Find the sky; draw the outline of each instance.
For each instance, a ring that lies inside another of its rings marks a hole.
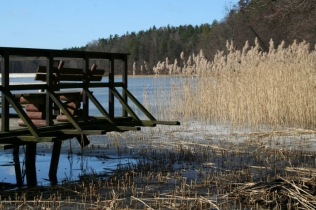
[[[25,0],[0,0],[0,47],[20,47],[27,48],[60,49],[85,46],[87,43],[100,38],[109,38],[110,35],[116,35],[121,36],[127,33],[136,32],[143,30],[145,31],[154,26],[157,28],[169,25],[176,27],[182,25],[200,25],[206,23],[211,24],[214,20],[221,21],[227,13],[227,8],[231,8],[240,0],[131,0]]]

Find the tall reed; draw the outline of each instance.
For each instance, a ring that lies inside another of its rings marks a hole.
[[[241,50],[236,49],[232,43],[227,42],[227,51],[218,51],[212,61],[207,60],[202,51],[196,55],[192,54],[186,60],[182,52],[180,62],[176,61],[172,64],[161,62],[154,69],[157,74],[162,70],[176,76],[170,83],[171,90],[167,96],[165,91],[155,94],[156,103],[164,105],[160,112],[168,118],[180,118],[188,120],[194,118],[204,122],[221,123],[227,123],[239,127],[257,127],[268,126],[274,129],[289,126],[293,127],[314,129],[316,125],[316,93],[315,84],[316,62],[316,46],[311,51],[309,43],[303,42],[299,43],[295,41],[286,48],[283,41],[276,49],[271,39],[269,52],[262,52],[257,39],[254,46],[250,47],[247,41]]]

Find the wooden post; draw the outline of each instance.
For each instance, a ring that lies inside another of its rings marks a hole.
[[[55,141],[53,145],[52,155],[51,160],[49,172],[49,177],[50,181],[54,184],[57,184],[57,173],[59,161],[60,154],[62,141]]]
[[[1,131],[4,132],[9,131],[9,103],[5,96],[6,95],[2,93],[1,107],[2,111],[1,120]],[[5,89],[9,89],[9,54],[6,50],[2,56],[1,68],[2,74],[2,85]]]
[[[46,100],[45,104],[46,110],[45,108],[46,116],[46,125],[48,126],[52,125],[53,119],[53,107],[52,100],[48,91],[46,91]],[[51,88],[53,84],[53,64],[53,56],[50,54],[48,57],[47,61],[46,76],[46,80],[47,88]]]
[[[124,61],[123,59],[124,68],[122,72],[122,81],[123,85],[122,96],[124,100],[126,103],[127,105],[128,101],[127,103],[128,98],[126,93],[125,90],[126,88],[127,90],[128,82],[128,59],[127,55],[124,55]],[[128,115],[127,109],[126,111],[124,108],[125,107],[122,107],[122,117],[127,117]]]
[[[89,101],[85,90],[89,89],[88,88],[89,81],[89,58],[86,56],[83,61],[83,71],[84,75],[83,80],[83,91],[82,95],[83,111],[83,116],[82,116],[84,121],[87,121],[88,119],[89,113]]]
[[[36,168],[36,143],[30,143],[26,145],[25,158],[26,175],[27,183],[28,186],[35,186],[37,185]]]
[[[114,95],[112,91],[112,90],[114,87],[114,59],[111,55],[110,61],[110,65],[109,78],[109,116],[113,118],[114,118]]]
[[[23,183],[22,181],[21,170],[19,156],[19,146],[17,145],[15,145],[13,149],[13,159],[14,163],[15,171],[17,186],[21,187]]]

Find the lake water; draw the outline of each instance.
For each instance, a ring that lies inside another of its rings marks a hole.
[[[131,93],[143,104],[143,100],[144,90],[146,90],[146,94],[153,94],[159,85],[163,84],[165,90],[169,90],[170,77],[143,77],[139,76],[135,77],[130,76],[128,79],[128,88]],[[108,88],[91,88],[91,91],[93,91],[93,95],[96,97],[106,110],[108,110]],[[20,84],[22,85],[28,83],[37,83],[34,81],[34,77],[26,77],[29,75],[25,74],[20,79],[17,75],[10,79],[10,84]],[[122,115],[122,107],[118,100],[115,97],[115,115]],[[90,108],[89,111],[91,115],[96,115],[100,114],[94,104],[90,102],[89,104]],[[115,82],[121,82],[121,77],[115,77]],[[104,77],[101,82],[108,82],[108,77]],[[13,93],[20,93],[26,91],[14,91]],[[121,88],[116,88],[120,93],[122,92]],[[36,90],[31,90],[30,92],[36,92]],[[133,107],[133,103],[129,105]],[[11,112],[14,113],[14,110]]]
[[[64,142],[60,158],[57,176],[59,181],[64,180],[69,180],[78,179],[78,176],[92,171],[97,173],[108,172],[117,168],[118,164],[132,164],[136,162],[137,158],[131,155],[119,156],[111,151],[106,151],[106,142],[97,150],[95,150],[91,153],[87,152],[82,155],[81,149],[77,147],[72,148],[71,156],[69,152],[72,140]],[[154,94],[155,90],[163,84],[164,91],[169,89],[170,77],[134,77],[130,76],[128,80],[128,89],[142,104],[144,93],[149,95]],[[51,143],[40,143],[37,147],[36,167],[37,169],[37,180],[39,184],[45,184],[49,183],[48,178],[48,173],[51,156]],[[12,150],[7,150],[3,151],[0,151],[0,183],[16,183],[15,173]],[[96,97],[106,110],[108,110],[108,88],[93,88],[92,90],[95,97]],[[23,77],[18,77],[10,78],[10,83],[15,84],[35,83],[33,77],[29,78],[23,74]],[[25,148],[21,146],[20,149],[20,159],[23,177],[26,177],[23,173],[25,168],[24,163],[24,152]],[[90,102],[89,109],[90,115],[101,115],[95,106]],[[119,116],[122,112],[122,107],[117,99],[115,102],[115,115]],[[93,141],[100,141],[99,137],[95,137],[90,140]],[[121,81],[121,77],[116,77],[115,82]],[[107,82],[109,78],[105,77],[102,81]],[[10,109],[11,114],[16,112],[12,109]],[[133,109],[137,108],[131,104],[130,105]],[[17,91],[14,93],[21,92],[22,91]],[[118,87],[118,91],[121,92],[121,91]],[[139,114],[141,113],[134,110]],[[102,137],[106,140],[106,137]]]

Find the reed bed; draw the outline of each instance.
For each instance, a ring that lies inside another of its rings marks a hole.
[[[202,51],[196,55],[190,55],[187,59],[181,53],[181,61],[175,61],[173,65],[168,62],[160,62],[154,68],[157,74],[162,71],[167,71],[171,74],[182,78],[174,78],[170,85],[172,90],[166,97],[164,90],[151,99],[158,103],[161,97],[168,98],[168,109],[164,108],[171,118],[196,119],[200,121],[224,124],[229,124],[236,127],[248,127],[257,128],[265,126],[277,130],[278,128],[291,127],[309,129],[314,129],[316,124],[315,82],[316,60],[316,51],[306,42],[299,43],[295,41],[286,48],[282,42],[276,49],[271,39],[269,53],[262,52],[257,39],[254,46],[250,47],[247,41],[243,49],[237,50],[232,43],[227,43],[227,51],[219,51],[212,62],[206,59]],[[159,102],[164,104],[165,100]],[[159,111],[163,113],[164,109]]]

